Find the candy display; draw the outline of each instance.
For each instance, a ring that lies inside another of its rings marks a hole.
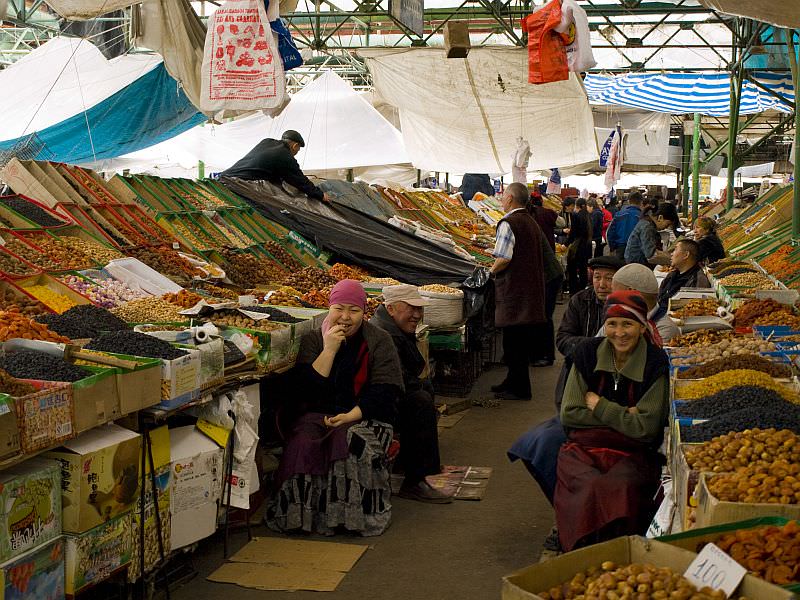
[[[62,358],[41,352],[30,350],[17,350],[0,357],[0,368],[17,378],[50,381],[72,382],[80,380],[93,375],[92,372],[72,364]]]
[[[66,295],[56,292],[44,285],[38,285],[25,286],[24,290],[31,295],[53,310],[58,313],[62,313],[78,304]]]
[[[53,315],[43,315],[36,318],[37,321],[45,324],[53,331],[59,334],[72,339],[91,338],[108,331],[128,330],[128,324],[105,309],[91,305],[80,305],[72,308],[61,314]]]
[[[84,347],[89,350],[93,350],[169,360],[173,360],[186,355],[186,351],[175,347],[164,341],[144,333],[127,330],[103,333]]]
[[[147,297],[146,293],[132,289],[124,283],[110,278],[102,278],[93,280],[75,275],[67,275],[59,278],[65,285],[87,297],[94,304],[101,307],[112,309],[133,299]]]

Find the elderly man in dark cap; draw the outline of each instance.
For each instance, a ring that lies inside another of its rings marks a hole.
[[[231,177],[246,180],[265,180],[279,186],[286,182],[304,193],[310,198],[327,202],[328,198],[327,194],[309,180],[304,174],[295,158],[300,149],[306,145],[299,132],[292,130],[286,130],[280,140],[265,138],[231,167],[220,174],[221,177]]]

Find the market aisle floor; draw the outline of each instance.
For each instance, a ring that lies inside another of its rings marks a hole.
[[[519,434],[553,414],[553,391],[560,367],[559,361],[553,367],[533,369],[534,400],[527,402],[504,401],[499,408],[472,407],[454,427],[443,431],[440,441],[442,459],[446,464],[488,466],[494,469],[485,498],[479,502],[457,501],[449,505],[428,505],[399,498],[393,499],[393,523],[385,534],[377,538],[335,537],[332,541],[367,544],[371,546],[334,593],[304,592],[268,592],[209,582],[204,578],[223,563],[221,537],[216,536],[202,544],[194,557],[199,576],[172,594],[176,600],[208,600],[229,597],[239,600],[287,598],[306,600],[368,598],[374,600],[408,598],[419,600],[487,600],[499,598],[501,577],[538,560],[542,543],[553,522],[553,511],[522,465],[508,462],[506,451]],[[492,398],[489,386],[499,382],[506,370],[497,367],[482,375],[470,395],[474,398]],[[237,533],[232,538],[233,552],[246,542],[246,533]],[[254,528],[254,536],[278,535],[261,526]]]

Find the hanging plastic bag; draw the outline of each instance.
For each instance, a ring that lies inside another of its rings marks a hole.
[[[597,65],[594,58],[591,44],[589,24],[585,10],[577,4],[576,0],[562,0],[561,8],[562,14],[561,23],[554,29],[561,35],[564,42],[569,70],[573,72],[585,72]]]
[[[562,14],[560,0],[554,0],[522,20],[522,28],[528,35],[529,83],[541,84],[569,79],[569,71],[564,41],[559,33],[555,31],[561,22]]]
[[[285,97],[285,79],[282,61],[276,59],[279,55],[278,42],[270,27],[266,8],[262,0],[229,0],[212,15],[209,21],[204,52],[201,92],[201,111],[214,113],[224,110],[250,110],[273,109],[282,105]],[[279,18],[275,9],[275,19]]]
[[[270,23],[273,31],[278,36],[278,48],[283,64],[284,70],[287,71],[298,67],[303,64],[303,59],[289,31],[285,21],[280,18]]]
[[[532,154],[529,143],[521,137],[517,137],[517,148],[512,159],[512,178],[515,183],[527,184],[527,170],[530,158]]]

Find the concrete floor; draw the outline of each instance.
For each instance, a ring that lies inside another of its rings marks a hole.
[[[559,361],[553,367],[532,369],[534,398],[526,402],[504,401],[499,408],[472,407],[454,427],[443,431],[440,436],[441,457],[444,464],[489,466],[494,469],[485,497],[480,501],[458,501],[448,505],[428,505],[399,498],[393,499],[393,523],[385,534],[372,538],[339,537],[323,539],[337,542],[366,544],[371,546],[334,593],[304,592],[266,592],[206,581],[205,577],[223,563],[221,538],[217,535],[204,542],[195,554],[194,564],[200,575],[171,594],[175,600],[203,600],[229,597],[239,600],[267,600],[290,597],[294,600],[328,598],[332,600],[361,598],[374,600],[406,598],[418,600],[486,600],[499,598],[502,576],[538,561],[542,543],[553,523],[552,509],[522,464],[508,462],[506,451],[517,436],[532,426],[552,416],[554,410],[552,394],[560,367]],[[497,367],[481,375],[470,396],[476,398],[491,398],[490,386],[499,382],[505,374],[505,368]],[[246,542],[246,533],[237,533],[232,538],[233,553]],[[254,536],[277,536],[261,525],[254,529]]]

